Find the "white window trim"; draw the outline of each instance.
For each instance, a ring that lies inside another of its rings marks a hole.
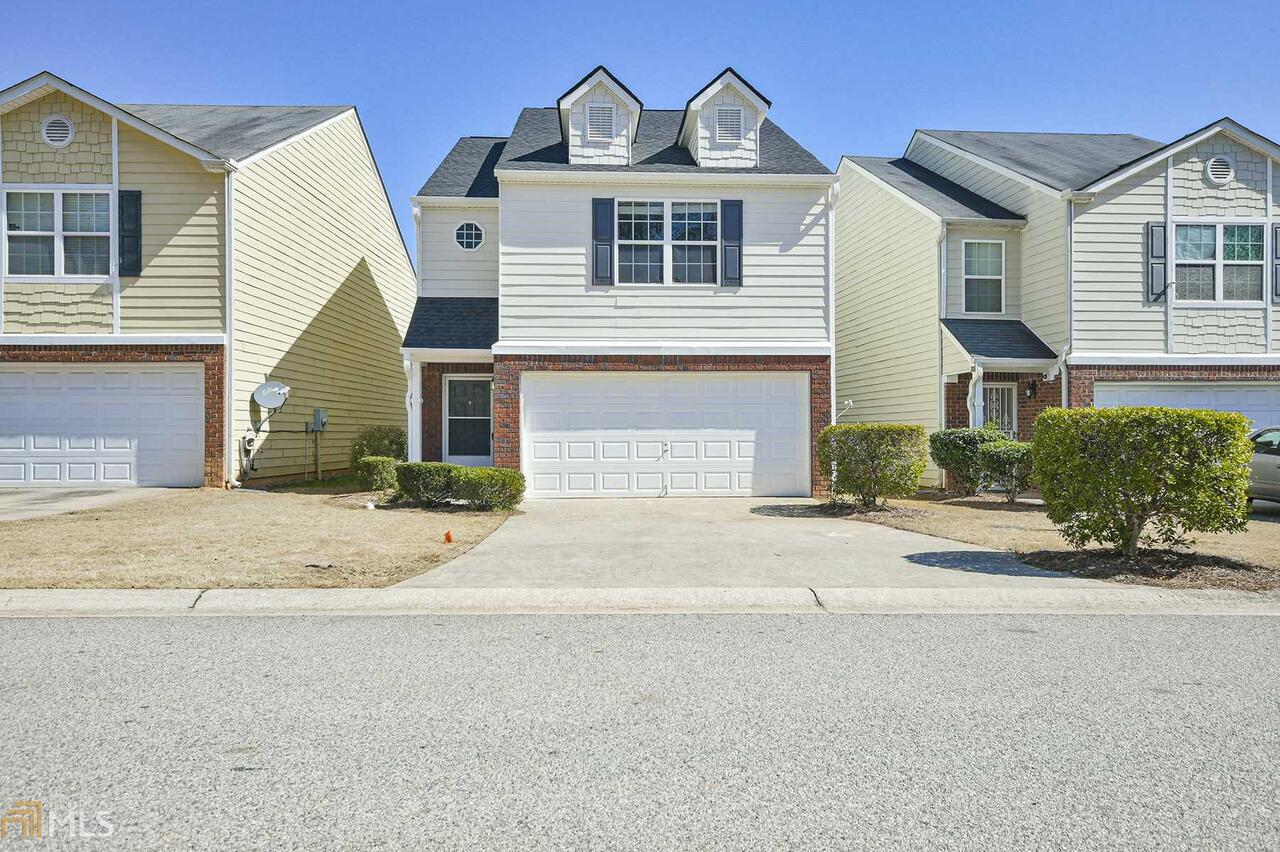
[[[583,110],[583,138],[585,144],[598,145],[612,145],[617,139],[617,112],[616,105],[612,103],[589,102],[584,103]],[[608,109],[610,117],[610,134],[607,138],[593,137],[591,131],[590,113],[592,109]]]
[[[458,221],[453,230],[453,244],[458,249],[467,252],[475,252],[485,245],[487,238],[487,233],[484,227],[479,223],[471,219],[467,219]],[[467,248],[458,242],[458,229],[464,225],[471,225],[477,228],[480,232],[480,242],[475,246],[471,248]]]
[[[490,388],[490,414],[488,418],[490,425],[490,452],[488,456],[457,456],[458,459],[489,459],[491,465],[494,454],[494,429],[493,390],[494,377],[492,373],[463,373],[459,374],[448,373],[441,375],[441,459],[447,463],[450,457],[448,442],[450,416],[448,410],[448,391],[450,382],[456,380],[488,380]],[[487,418],[458,416],[462,419],[485,419]]]
[[[614,209],[614,226],[615,242],[613,278],[614,286],[626,288],[699,288],[716,289],[722,286],[722,229],[723,219],[720,199],[700,198],[659,199],[655,198],[616,198]],[[677,241],[673,239],[672,203],[705,204],[716,204],[717,220],[717,237],[716,241]],[[634,245],[662,245],[663,282],[659,284],[643,283],[622,283],[620,277],[620,248],[623,244]],[[661,203],[663,207],[663,241],[640,240],[621,240],[618,220],[621,203]],[[715,282],[678,283],[674,281],[674,247],[678,245],[688,245],[715,246]]]
[[[977,316],[998,316],[1006,314],[1007,304],[1007,246],[1005,240],[978,239],[962,239],[961,246],[960,270],[962,281],[960,315]],[[1000,308],[999,312],[983,311],[967,311],[967,287],[970,279],[981,280],[988,280],[996,276],[984,275],[968,275],[965,271],[965,257],[966,247],[971,244],[998,244],[1001,248],[1001,271],[998,277],[1000,284]]]
[[[2,184],[0,188],[0,278],[9,283],[54,283],[99,285],[112,282],[116,263],[114,247],[116,243],[118,227],[112,186],[97,184]],[[54,275],[15,275],[8,272],[9,236],[50,236],[54,237]],[[52,194],[54,199],[54,231],[50,232],[9,231],[7,217],[7,196],[11,193],[18,194],[37,193]],[[109,230],[105,232],[63,231],[63,198],[64,194],[94,194],[107,195],[109,203]],[[65,256],[64,238],[68,236],[106,237],[111,251],[108,272],[104,275],[65,275]]]
[[[1171,280],[1172,297],[1170,305],[1187,308],[1241,308],[1258,309],[1265,308],[1268,295],[1267,255],[1268,247],[1267,239],[1268,225],[1266,219],[1217,218],[1210,220],[1199,218],[1175,217],[1171,220],[1173,225],[1171,258],[1173,266]],[[1223,260],[1224,248],[1224,225],[1250,225],[1262,228],[1263,236],[1263,261],[1227,261]],[[1182,225],[1196,225],[1213,226],[1215,230],[1215,257],[1211,264],[1204,261],[1178,261],[1177,256],[1177,227]],[[1227,300],[1223,298],[1224,275],[1223,266],[1258,266],[1262,271],[1263,300]],[[1215,269],[1214,296],[1213,300],[1178,299],[1176,277],[1179,265],[1196,266],[1212,265]]]
[[[741,106],[735,105],[715,105],[713,112],[713,133],[716,144],[725,145],[740,145],[746,138],[745,112]],[[736,112],[738,116],[739,136],[735,139],[725,139],[720,137],[720,127],[719,116],[721,111],[730,112]]]

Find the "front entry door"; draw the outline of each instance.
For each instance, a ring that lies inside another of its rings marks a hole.
[[[988,384],[983,387],[984,417],[985,422],[993,424],[1009,438],[1017,440],[1017,414],[1016,409],[1017,401],[1016,386],[1008,384]]]
[[[444,388],[444,416],[443,457],[445,462],[470,466],[491,466],[493,462],[492,443],[492,377],[462,377],[445,377]]]

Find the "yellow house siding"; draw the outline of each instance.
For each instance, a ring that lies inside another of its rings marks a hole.
[[[3,334],[108,334],[112,332],[112,297],[110,284],[20,283],[8,282],[3,287]]]
[[[1173,156],[1173,212],[1174,216],[1262,218],[1266,215],[1267,185],[1267,156],[1234,140],[1224,134],[1219,133]],[[1209,181],[1205,173],[1206,163],[1216,155],[1225,155],[1234,162],[1236,177],[1225,186],[1220,187]]]
[[[287,404],[266,424],[251,479],[301,475],[309,462],[302,430],[316,408],[328,409],[329,425],[321,440],[323,470],[333,472],[347,467],[351,440],[362,427],[380,424],[404,426],[406,381],[399,349],[416,297],[414,274],[358,121],[352,112],[242,167],[235,178],[234,251],[234,434],[238,436],[262,413],[250,408],[253,388],[267,379],[282,381],[293,389]]]
[[[0,129],[3,133],[3,181],[9,183],[111,184],[112,179],[111,148],[111,117],[60,92],[55,92],[20,107],[0,118]],[[63,148],[55,148],[45,143],[42,138],[43,122],[48,116],[57,114],[67,117],[76,126],[73,140]]]
[[[225,176],[206,171],[195,159],[124,125],[119,126],[120,188],[142,191],[142,276],[121,279],[121,333],[214,333],[224,331],[223,294],[225,278]]]

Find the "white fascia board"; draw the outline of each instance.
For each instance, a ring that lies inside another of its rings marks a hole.
[[[7,345],[44,346],[114,345],[119,346],[142,345],[223,345],[226,341],[226,335],[222,333],[210,334],[55,334],[51,335],[29,334],[0,334],[0,344]]]
[[[420,208],[424,207],[441,208],[495,208],[499,206],[500,199],[493,197],[478,197],[430,196],[412,196],[411,201],[414,206]]]
[[[547,341],[539,340],[519,341],[496,342],[492,348],[494,355],[536,354],[551,355],[794,355],[831,356],[833,348],[828,341],[810,342],[760,341],[756,342],[696,343],[680,341],[642,341],[630,342],[608,341]]]
[[[1050,186],[999,164],[938,139],[923,131],[916,130],[907,146],[908,152],[917,139],[922,139],[940,148],[984,167],[1017,182],[1058,198],[1063,197],[1064,191]]]
[[[1280,146],[1230,119],[1217,122],[1190,136],[1156,151],[1121,170],[1081,188],[1080,193],[1096,194],[1123,180],[1187,149],[1219,133],[1224,133],[1240,143],[1274,159],[1280,159]]]
[[[593,184],[658,184],[681,185],[724,185],[729,186],[750,185],[827,187],[839,180],[835,174],[753,174],[739,172],[729,173],[648,172],[500,169],[496,169],[495,174],[500,182],[524,183]]]
[[[1176,366],[1215,365],[1280,366],[1280,353],[1262,354],[1185,354],[1121,352],[1117,353],[1095,352],[1079,352],[1067,355],[1066,361],[1069,366],[1084,366],[1088,365],[1105,366]]]
[[[261,158],[273,153],[277,150],[321,130],[338,121],[345,118],[355,112],[354,107],[349,107],[338,114],[254,153],[236,162],[237,166],[242,168]]]
[[[489,349],[449,349],[402,347],[400,351],[407,359],[417,362],[492,362],[493,354]]]
[[[1057,364],[1057,358],[1032,359],[979,357],[973,359],[975,364],[982,367],[986,372],[1046,372]]]

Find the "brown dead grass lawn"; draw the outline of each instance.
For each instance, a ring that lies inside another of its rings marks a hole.
[[[177,490],[114,506],[22,521],[0,523],[0,588],[280,588],[383,587],[420,574],[465,552],[494,531],[508,514],[394,508],[364,509],[366,502],[381,500],[378,494],[335,495],[201,489]],[[445,530],[452,531],[453,544],[443,544]]]

